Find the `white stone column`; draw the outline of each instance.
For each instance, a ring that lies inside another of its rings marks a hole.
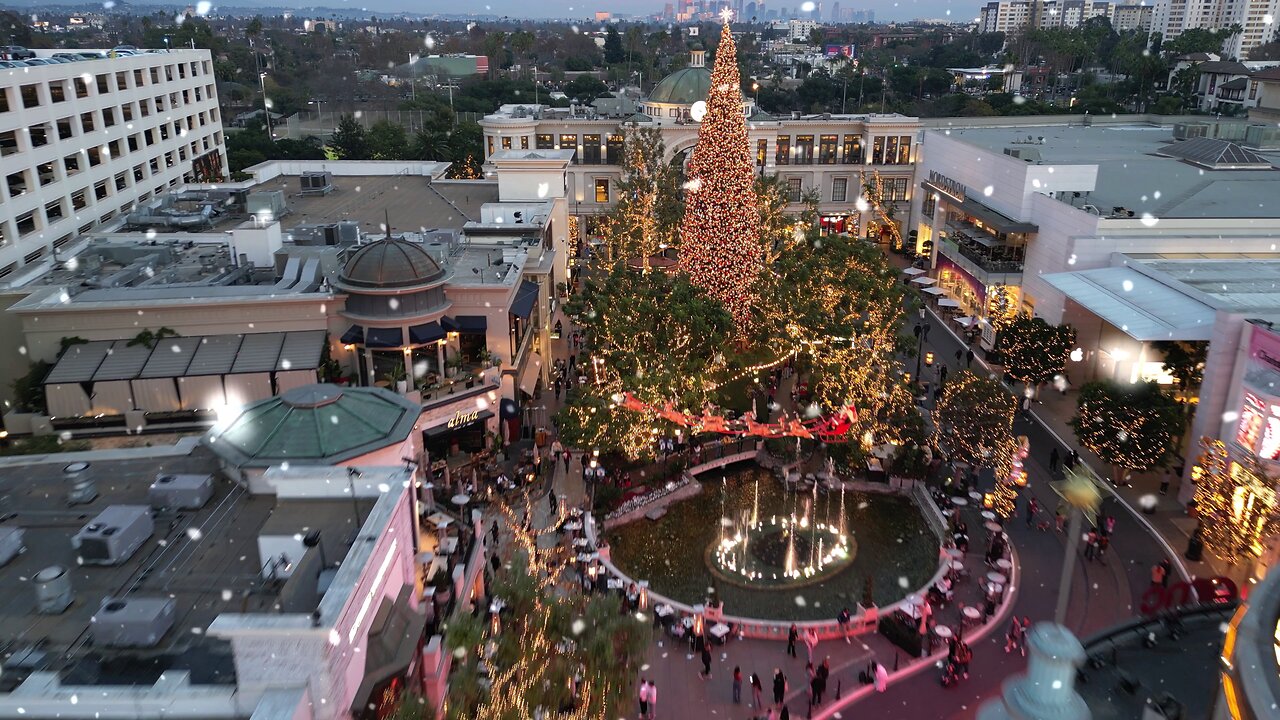
[[[977,716],[978,720],[1091,720],[1093,714],[1074,688],[1077,669],[1085,660],[1085,651],[1077,638],[1063,626],[1051,623],[1041,623],[1034,626],[1027,638],[1030,654],[1026,675],[1011,678],[1004,683],[1001,698],[991,700],[982,706]]]

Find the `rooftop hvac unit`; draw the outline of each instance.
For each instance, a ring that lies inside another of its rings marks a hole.
[[[96,483],[89,472],[90,462],[74,462],[64,467],[64,472],[68,488],[67,493],[67,505],[72,506],[91,503],[99,496],[96,487]]]
[[[213,490],[213,475],[187,474],[172,475],[160,474],[149,487],[149,501],[153,508],[187,509],[192,510],[202,508],[211,497]]]
[[[149,507],[136,505],[114,505],[107,508],[71,538],[72,545],[78,552],[78,560],[84,565],[117,565],[127,561],[153,533],[154,526]]]
[[[1033,148],[1017,148],[1007,147],[1003,149],[1003,154],[1028,162],[1039,162],[1041,159],[1040,151]]]
[[[326,195],[335,189],[332,182],[332,173],[327,172],[304,172],[300,177],[300,192],[304,195]]]
[[[1206,123],[1193,122],[1189,123],[1175,123],[1173,129],[1173,138],[1176,140],[1183,140],[1195,138],[1208,137],[1210,126]]]
[[[97,613],[90,619],[94,644],[120,648],[149,648],[157,645],[174,624],[176,604],[171,598],[111,598],[104,598]]]
[[[14,527],[0,527],[0,567],[6,565],[25,550],[24,537],[24,532],[22,528]]]
[[[32,579],[36,597],[36,609],[39,614],[53,615],[62,613],[73,603],[73,596],[70,575],[67,568],[58,565],[54,565],[37,572]]]
[[[287,213],[287,208],[284,191],[279,190],[254,191],[248,195],[246,201],[246,211],[251,215],[273,219],[281,217]]]

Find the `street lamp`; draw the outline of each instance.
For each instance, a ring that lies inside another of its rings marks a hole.
[[[266,126],[270,140],[274,143],[275,137],[272,128],[269,107],[265,87],[266,72],[259,72],[260,85],[263,101],[264,116],[266,122]]]

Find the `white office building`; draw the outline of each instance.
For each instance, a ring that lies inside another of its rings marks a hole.
[[[0,280],[55,253],[78,236],[187,181],[215,181],[225,178],[225,150],[210,53],[206,50],[174,50],[169,52],[0,70],[0,272]]]

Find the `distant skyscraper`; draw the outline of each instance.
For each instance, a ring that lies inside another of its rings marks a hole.
[[[663,19],[669,20],[674,17],[674,7],[672,3],[666,3],[664,7],[663,14]]]
[[[840,15],[841,11],[840,2],[834,2],[831,9],[830,20],[833,22],[841,22],[842,20]]]
[[[747,18],[757,17],[757,6],[755,2],[748,2],[745,8],[745,14]]]

